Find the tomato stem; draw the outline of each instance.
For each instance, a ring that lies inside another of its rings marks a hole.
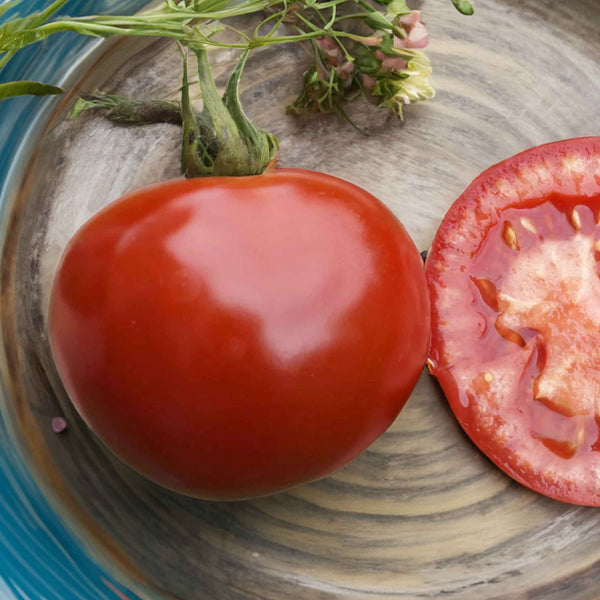
[[[140,101],[106,93],[97,93],[93,94],[83,94],[76,102],[70,114],[71,119],[77,118],[82,113],[91,109],[101,109],[105,111],[105,116],[114,122],[126,125],[140,125],[160,123],[182,124],[182,116],[181,103],[177,101],[160,100]]]
[[[202,44],[191,48],[198,60],[199,83],[204,104],[203,115],[205,120],[199,120],[191,105],[187,72],[187,58],[184,58],[184,79],[182,89],[183,137],[182,152],[182,168],[187,177],[212,176],[240,176],[260,174],[265,170],[276,154],[278,146],[275,137],[252,124],[245,114],[241,106],[239,96],[239,82],[249,53],[245,50],[236,68],[230,78],[223,99],[219,94],[211,70],[206,49]],[[211,135],[207,136],[203,128],[205,122],[210,123]]]
[[[273,135],[255,126],[248,118],[242,108],[239,95],[239,84],[249,53],[245,50],[229,80],[223,98],[219,93],[211,71],[206,48],[202,44],[190,48],[198,62],[199,83],[204,105],[201,113],[195,109],[190,98],[188,72],[188,55],[182,47],[183,63],[183,81],[181,91],[181,102],[165,100],[139,101],[112,94],[85,94],[75,103],[70,116],[74,119],[87,110],[98,109],[104,111],[106,117],[116,123],[130,125],[141,125],[157,123],[169,123],[183,126],[181,158],[183,173],[188,177],[215,176],[241,176],[261,174],[274,161],[278,147],[277,140]]]

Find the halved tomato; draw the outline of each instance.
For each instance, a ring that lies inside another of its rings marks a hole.
[[[478,177],[450,209],[438,231],[427,260],[426,270],[432,305],[432,335],[429,368],[440,383],[455,414],[467,434],[488,457],[514,479],[540,493],[565,502],[600,506],[600,138],[584,138],[554,143],[531,149],[495,166]]]

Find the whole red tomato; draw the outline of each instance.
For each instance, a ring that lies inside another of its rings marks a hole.
[[[310,171],[280,170],[255,177],[176,180],[137,191],[110,205],[84,225],[68,246],[58,269],[51,298],[49,330],[53,354],[67,391],[86,422],[117,455],[144,475],[170,488],[199,498],[232,499],[259,496],[322,477],[353,459],[390,425],[410,395],[425,361],[429,336],[429,305],[422,262],[412,241],[394,215],[370,194],[342,180]]]

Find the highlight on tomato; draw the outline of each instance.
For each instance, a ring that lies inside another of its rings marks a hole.
[[[488,457],[515,480],[556,500],[586,505],[600,506],[600,138],[583,138],[552,143],[528,150],[487,170],[474,181],[449,210],[436,235],[425,266],[432,307],[432,336],[428,362],[464,431]]]

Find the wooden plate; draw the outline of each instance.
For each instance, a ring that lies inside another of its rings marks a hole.
[[[68,122],[69,99],[60,106],[43,136],[9,214],[2,266],[3,298],[2,314],[3,350],[10,371],[4,373],[13,432],[22,441],[31,467],[59,512],[104,562],[138,582],[141,596],[187,600],[231,600],[435,598],[492,598],[587,599],[597,597],[596,581],[600,571],[600,511],[556,503],[519,486],[492,465],[461,432],[435,382],[424,374],[410,401],[390,430],[349,466],[324,480],[264,499],[233,503],[204,502],[178,496],[143,479],[112,456],[78,418],[60,386],[48,348],[45,324],[49,288],[59,255],[72,234],[90,215],[128,190],[178,175],[179,129],[167,125],[121,128],[92,115]],[[333,115],[297,119],[285,115],[284,108],[298,91],[305,58],[302,49],[292,46],[261,51],[250,61],[244,80],[243,100],[250,115],[281,139],[281,165],[320,170],[348,179],[384,200],[403,222],[421,249],[427,248],[445,211],[476,174],[490,165],[528,147],[553,140],[600,133],[600,5],[593,0],[478,0],[476,17],[462,18],[447,1],[431,0],[422,7],[433,39],[429,52],[435,67],[436,101],[407,108],[405,124],[364,103],[352,107],[352,117],[372,135],[366,138]],[[81,90],[97,88],[145,98],[177,92],[181,61],[176,48],[165,43],[127,42],[108,48],[97,63],[82,73]],[[70,426],[65,436],[52,435],[49,417],[63,413]],[[224,52],[213,55],[221,84],[234,56]]]

